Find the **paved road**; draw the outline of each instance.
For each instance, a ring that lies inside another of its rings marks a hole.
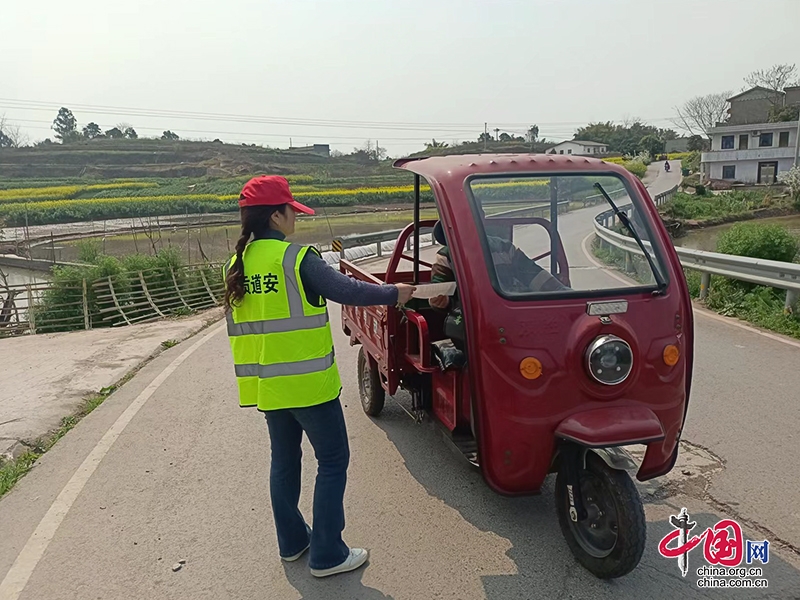
[[[415,425],[392,401],[374,422],[362,413],[357,397],[356,354],[340,332],[338,308],[332,309],[352,455],[347,501],[347,541],[372,548],[371,563],[365,570],[319,582],[309,575],[304,560],[285,566],[278,559],[267,490],[268,439],[259,413],[238,409],[227,339],[219,326],[162,354],[67,435],[0,504],[0,600],[117,598],[190,599],[402,599],[665,598],[728,598],[732,592],[697,590],[693,573],[683,580],[676,563],[659,557],[655,544],[668,530],[666,519],[683,505],[702,528],[724,516],[741,515],[749,520],[744,530],[750,539],[764,539],[762,526],[800,546],[797,507],[797,391],[800,387],[800,348],[699,314],[697,322],[697,370],[682,462],[691,475],[641,487],[647,501],[648,547],[637,571],[615,582],[600,582],[574,563],[557,526],[550,482],[540,497],[506,499],[490,493],[477,472],[449,450],[431,424]],[[773,546],[769,564],[764,567],[770,589],[732,593],[741,598],[800,598],[800,561],[795,553]],[[310,517],[313,461],[308,447],[302,507]],[[181,559],[187,561],[178,572],[171,570]],[[702,564],[692,553],[693,568]]]

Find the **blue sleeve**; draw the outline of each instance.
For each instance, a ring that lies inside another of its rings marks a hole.
[[[351,278],[330,267],[315,251],[311,250],[305,254],[300,266],[300,276],[310,304],[319,305],[319,297],[341,304],[353,306],[392,305],[397,304],[398,292],[395,285],[379,285],[361,281]]]

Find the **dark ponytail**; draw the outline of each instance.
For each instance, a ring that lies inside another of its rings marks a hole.
[[[241,302],[245,294],[245,268],[243,258],[244,251],[252,235],[257,239],[265,236],[270,228],[270,220],[272,215],[279,211],[283,212],[287,206],[286,204],[278,205],[242,207],[240,211],[242,226],[240,236],[235,246],[236,256],[234,263],[230,266],[225,279],[226,288],[223,303],[226,311],[232,310],[235,305]]]
[[[244,296],[245,290],[244,286],[245,280],[243,253],[252,233],[248,228],[243,225],[240,236],[236,244],[236,258],[233,264],[228,270],[226,278],[226,289],[224,299],[224,304],[226,311],[232,309],[234,304],[240,302]]]

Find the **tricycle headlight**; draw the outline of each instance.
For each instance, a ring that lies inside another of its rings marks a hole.
[[[606,385],[615,385],[623,382],[631,372],[633,361],[633,355],[630,345],[622,339],[613,335],[604,335],[595,339],[589,346],[586,354],[588,371],[596,381]]]

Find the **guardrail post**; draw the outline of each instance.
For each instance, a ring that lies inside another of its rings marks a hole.
[[[703,272],[701,275],[700,296],[700,300],[706,299],[710,285],[711,277],[710,273]]]
[[[625,252],[625,271],[629,273],[632,272],[633,268],[632,262],[631,255],[629,252]]]
[[[377,243],[376,253],[378,257],[381,257],[382,255],[382,246],[383,242],[379,240]]]
[[[88,301],[87,286],[87,282],[85,278],[82,281],[82,298],[83,304],[84,326],[86,330],[91,329],[91,325],[89,315]]]
[[[798,294],[800,294],[797,290],[787,290],[786,295],[784,311],[787,315],[793,313],[798,300]]]
[[[26,284],[27,298],[28,304],[27,309],[28,317],[28,321],[31,334],[36,334],[35,314],[34,307],[33,294],[31,284]]]
[[[331,243],[331,250],[335,252],[339,252],[340,256],[340,260],[346,259],[345,252],[345,245],[341,239],[333,239]]]

